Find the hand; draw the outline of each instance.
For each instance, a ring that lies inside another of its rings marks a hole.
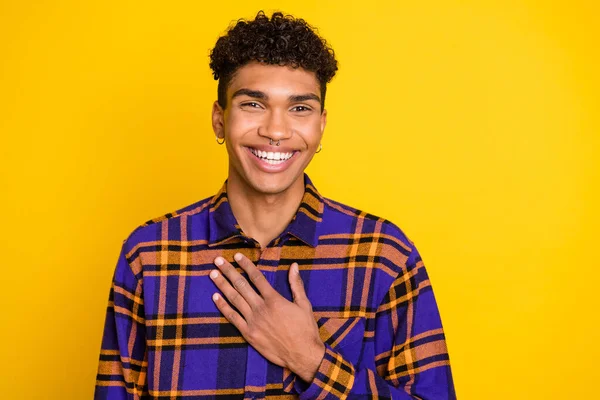
[[[259,292],[254,291],[248,281],[228,262],[221,257],[215,258],[215,263],[220,271],[216,270],[211,271],[210,277],[226,298],[239,312],[235,311],[223,297],[216,293],[212,296],[216,305],[226,319],[238,329],[247,342],[267,359],[275,364],[289,369],[307,383],[313,380],[326,348],[319,336],[319,330],[313,315],[312,306],[306,295],[297,262],[291,265],[288,276],[294,301],[290,302],[278,293],[269,283],[260,270],[248,258],[237,252],[234,258],[246,273]]]

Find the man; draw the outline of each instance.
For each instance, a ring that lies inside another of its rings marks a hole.
[[[350,398],[455,399],[446,345],[435,300],[422,260],[413,243],[393,223],[322,197],[303,171],[319,149],[328,114],[324,108],[326,87],[338,68],[332,49],[302,20],[276,13],[269,17],[260,12],[253,21],[240,21],[218,40],[211,54],[211,66],[219,89],[211,115],[217,142],[226,144],[229,157],[229,176],[217,195],[143,224],[124,241],[111,288],[95,394],[96,399],[302,398],[307,399]]]

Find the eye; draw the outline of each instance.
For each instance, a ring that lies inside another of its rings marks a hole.
[[[293,111],[301,112],[305,112],[313,110],[311,108],[303,105],[299,105],[292,108]]]
[[[240,104],[240,107],[246,107],[258,109],[262,108],[260,104],[256,102],[248,102]]]

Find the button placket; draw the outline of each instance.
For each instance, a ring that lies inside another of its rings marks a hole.
[[[267,360],[257,351],[252,346],[248,346],[247,365],[246,371],[245,390],[246,394],[251,393],[251,398],[265,398],[268,372],[267,370],[269,365]],[[263,249],[257,249],[259,253],[258,259],[255,264],[258,269],[262,272],[270,284],[274,286],[276,271],[265,270],[267,266],[265,259],[271,259],[274,254],[280,255],[281,247],[267,247]]]

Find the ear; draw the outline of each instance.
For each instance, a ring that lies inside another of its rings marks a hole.
[[[212,109],[212,126],[216,137],[220,138],[224,138],[224,111],[219,104],[218,101],[214,101]]]
[[[323,135],[327,121],[327,111],[328,110],[324,109],[321,115],[320,127],[321,131],[321,136]]]

